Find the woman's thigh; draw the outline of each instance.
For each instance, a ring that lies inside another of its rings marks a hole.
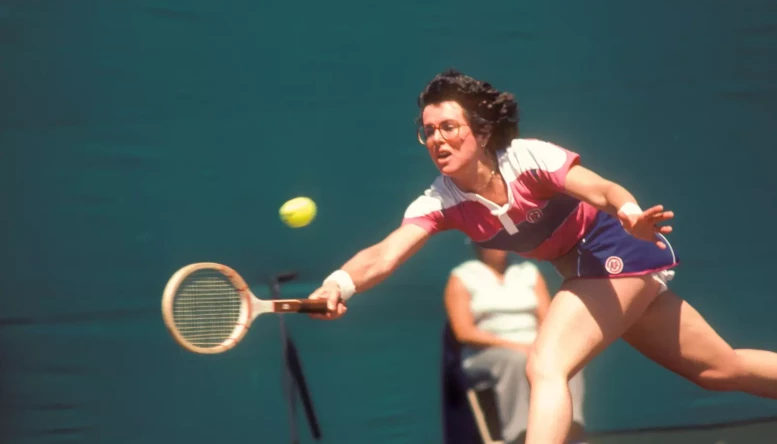
[[[566,281],[552,301],[529,358],[529,376],[541,376],[537,373],[560,372],[568,377],[573,376],[591,359],[624,333],[645,311],[659,291],[659,285],[650,275],[609,279],[577,279]]]

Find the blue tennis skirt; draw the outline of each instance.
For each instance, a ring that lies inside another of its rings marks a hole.
[[[679,259],[666,237],[658,233],[668,248],[662,250],[652,242],[640,240],[630,235],[621,225],[618,219],[603,211],[599,211],[592,225],[569,253],[551,262],[564,279],[579,278],[608,278],[644,275],[664,271],[679,265]]]

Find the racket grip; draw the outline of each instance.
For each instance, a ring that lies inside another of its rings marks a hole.
[[[327,301],[324,299],[319,300],[311,299],[306,300],[281,300],[273,301],[275,312],[288,313],[288,312],[295,313],[328,313]]]

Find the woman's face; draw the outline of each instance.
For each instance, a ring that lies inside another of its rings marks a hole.
[[[422,126],[419,130],[419,139],[427,148],[431,158],[441,173],[447,176],[455,176],[477,160],[482,153],[481,141],[479,137],[474,134],[465,115],[464,109],[455,101],[446,101],[441,103],[427,105],[422,112]]]

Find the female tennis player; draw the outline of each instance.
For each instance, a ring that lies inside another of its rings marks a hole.
[[[674,216],[659,204],[642,211],[632,193],[581,165],[579,154],[545,141],[518,138],[517,106],[512,94],[496,90],[490,84],[450,70],[436,76],[421,93],[418,102],[421,113],[418,135],[441,174],[406,210],[402,224],[380,242],[361,251],[330,275],[309,298],[327,298],[330,312],[312,317],[332,320],[345,314],[347,300],[356,292],[363,292],[380,283],[420,248],[433,234],[453,229],[463,232],[474,242],[486,248],[509,250],[530,259],[550,261],[565,279],[560,290],[553,299],[542,328],[530,352],[526,369],[531,386],[527,444],[562,444],[571,424],[572,408],[568,380],[619,336],[656,363],[709,390],[734,390],[777,400],[777,354],[763,350],[733,350],[694,308],[667,287],[679,258],[665,236],[672,228],[664,223]]]

